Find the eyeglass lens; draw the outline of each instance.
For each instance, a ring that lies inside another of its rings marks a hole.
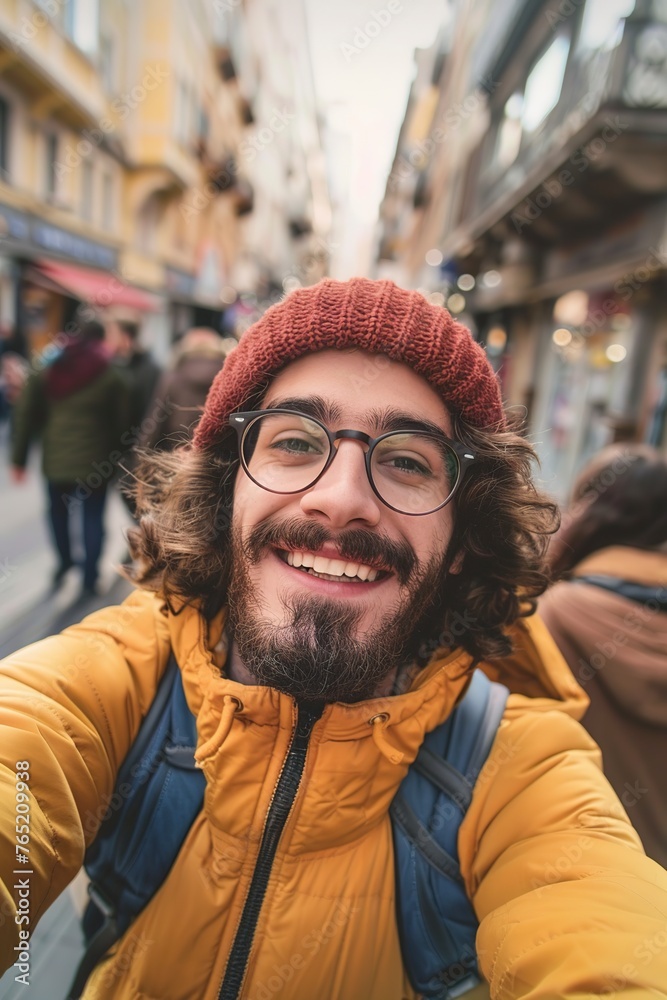
[[[458,456],[444,440],[415,431],[398,431],[381,439],[374,448],[371,459],[371,475],[376,490],[385,502],[396,509],[410,514],[427,513],[443,504],[455,489],[459,474]],[[318,422],[296,413],[268,413],[254,419],[248,427],[243,440],[243,461],[252,479],[263,488],[278,493],[296,493],[307,490],[322,472],[329,458],[331,445],[325,430]]]

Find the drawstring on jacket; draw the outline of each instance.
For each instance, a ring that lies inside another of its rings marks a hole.
[[[223,699],[223,707],[218,725],[213,735],[199,747],[196,750],[194,754],[196,765],[200,766],[203,759],[212,755],[220,749],[230,732],[235,714],[243,709],[242,701],[231,695],[225,695]]]
[[[386,731],[390,716],[386,713],[381,713],[372,717],[368,722],[372,727],[373,738],[376,745],[382,754],[392,763],[398,765],[403,761],[405,754],[393,745],[386,736]]]

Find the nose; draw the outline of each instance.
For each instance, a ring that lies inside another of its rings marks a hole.
[[[355,522],[360,522],[367,526],[377,526],[381,517],[381,505],[371,488],[366,472],[364,450],[360,442],[352,440],[343,440],[339,444],[333,461],[321,479],[301,497],[300,506],[304,514],[319,516],[332,528],[343,528]]]

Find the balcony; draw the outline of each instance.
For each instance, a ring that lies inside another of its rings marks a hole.
[[[36,121],[52,117],[75,130],[94,126],[106,113],[106,102],[94,63],[43,15],[46,22],[37,30],[29,31],[32,22],[25,16],[19,21],[24,6],[16,2],[7,6],[0,16],[0,75],[28,99],[31,115]],[[41,13],[36,7],[32,12],[36,16]]]
[[[513,53],[524,69],[511,94],[501,92],[491,108],[492,125],[476,154],[481,165],[454,251],[477,244],[477,250],[482,256],[490,239],[497,244],[513,237],[545,246],[566,243],[598,234],[610,225],[609,204],[614,206],[615,223],[643,212],[654,201],[667,195],[667,24],[657,19],[657,5],[625,3],[626,8],[635,7],[625,18],[612,19],[610,14],[623,7],[623,0],[607,0],[606,38],[597,38],[595,46],[584,46],[587,15],[597,14],[597,30],[600,26],[600,0],[587,0],[576,32],[567,20],[561,31],[553,25],[538,51]],[[513,54],[506,50],[496,55],[496,68],[507,65]]]

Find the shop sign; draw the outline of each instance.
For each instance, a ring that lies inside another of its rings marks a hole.
[[[87,264],[107,270],[115,269],[117,262],[117,254],[115,249],[94,242],[78,235],[43,222],[35,220],[32,226],[32,241],[50,252],[65,255]]]
[[[68,257],[79,262],[106,270],[115,270],[117,266],[117,252],[115,248],[88,239],[77,234],[17,211],[5,205],[0,205],[0,244],[4,239],[19,241],[25,247],[49,252],[54,254]]]
[[[30,225],[28,219],[20,213],[6,206],[0,205],[0,240],[10,237],[17,240],[28,241],[30,237]]]

